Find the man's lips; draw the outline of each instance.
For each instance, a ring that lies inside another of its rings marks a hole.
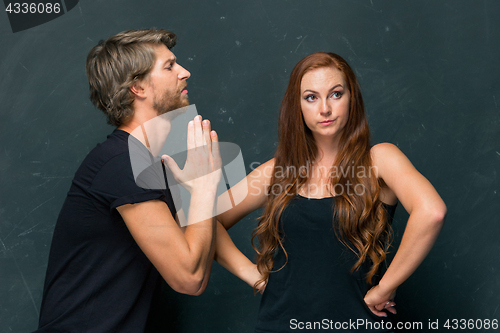
[[[186,93],[187,95],[188,91],[185,86],[181,91],[181,95],[182,93]]]

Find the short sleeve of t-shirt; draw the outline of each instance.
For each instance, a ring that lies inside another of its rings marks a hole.
[[[104,205],[98,209],[104,209],[106,205],[111,210],[122,205],[138,203],[156,199],[165,200],[165,190],[157,189],[145,189],[137,185],[130,165],[130,159],[128,153],[121,153],[108,161],[96,175],[89,189],[89,193],[97,197]],[[164,184],[163,172],[157,172],[156,176],[159,182]]]

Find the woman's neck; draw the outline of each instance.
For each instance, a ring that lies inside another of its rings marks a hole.
[[[315,137],[315,141],[317,149],[316,159],[313,163],[317,165],[331,166],[335,163],[338,153],[339,144],[338,135],[334,138],[322,137]]]

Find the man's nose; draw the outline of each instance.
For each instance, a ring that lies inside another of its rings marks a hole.
[[[179,80],[184,80],[188,79],[191,75],[189,71],[188,71],[183,67],[179,65],[179,71],[178,76]]]

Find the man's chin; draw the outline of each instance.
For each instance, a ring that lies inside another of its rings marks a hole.
[[[178,109],[189,106],[189,102],[188,98],[186,98],[184,99],[173,108],[168,111],[171,111],[178,110]]]
[[[183,99],[174,105],[172,105],[168,107],[163,108],[155,107],[154,108],[157,112],[158,115],[162,115],[175,110],[179,109],[183,107],[189,106],[189,101],[187,97],[184,99]]]

